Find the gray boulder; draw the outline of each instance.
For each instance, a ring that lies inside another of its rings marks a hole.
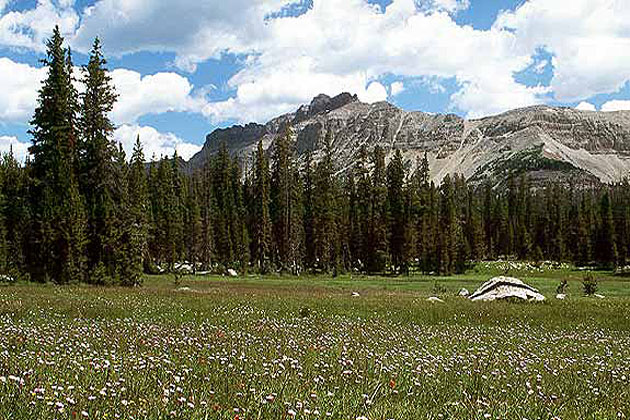
[[[461,288],[458,294],[461,297],[468,297],[470,294],[470,292],[465,288]]]
[[[545,297],[536,289],[515,278],[502,276],[493,278],[485,283],[468,298],[474,301],[491,301],[510,298],[516,298],[529,301],[544,301]]]

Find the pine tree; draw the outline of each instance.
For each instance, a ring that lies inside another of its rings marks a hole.
[[[315,247],[315,254],[321,268],[326,272],[336,272],[338,267],[339,245],[337,233],[336,195],[337,197],[336,184],[333,173],[332,144],[332,133],[329,131],[326,137],[326,150],[324,158],[319,162],[315,170],[314,178],[313,223],[313,236]]]
[[[306,153],[303,175],[302,174],[303,196],[303,219],[305,247],[305,251],[304,260],[305,266],[312,269],[315,265],[316,257],[314,234],[315,230],[314,225],[314,177],[312,155],[309,149]]]
[[[102,264],[109,277],[114,277],[119,269],[118,264],[124,264],[124,261],[117,261],[114,255],[119,244],[116,237],[116,223],[124,212],[116,207],[121,205],[121,195],[126,195],[126,185],[116,185],[126,180],[117,176],[117,169],[115,165],[116,146],[112,138],[114,126],[109,117],[117,98],[106,65],[106,61],[102,54],[100,41],[96,37],[91,51],[88,65],[83,68],[83,84],[86,90],[82,94],[81,113],[80,117],[81,139],[79,150],[79,179],[82,193],[85,197],[88,213],[88,264],[91,270]]]
[[[388,263],[387,236],[387,191],[386,178],[385,155],[383,150],[380,146],[376,146],[373,153],[373,160],[374,170],[371,178],[372,184],[370,189],[371,193],[371,209],[369,233],[368,258],[368,272],[381,272],[387,267]]]
[[[77,142],[78,134],[76,117],[78,105],[78,96],[73,84],[72,61],[70,51],[63,48],[63,39],[57,26],[51,39],[47,43],[47,57],[43,62],[47,69],[47,75],[39,92],[38,103],[31,124],[32,145],[30,149],[33,156],[32,172],[33,184],[31,199],[34,223],[29,251],[29,269],[33,278],[39,281],[52,280],[59,283],[82,281],[85,270],[85,238],[86,220],[83,200],[79,192],[76,173],[77,161]]]
[[[458,231],[457,216],[455,207],[453,185],[450,176],[446,175],[440,187],[440,207],[438,247],[438,261],[439,273],[449,275],[455,271],[458,252]]]
[[[388,226],[389,248],[393,269],[399,271],[405,264],[405,231],[406,227],[405,212],[405,198],[404,193],[405,171],[402,155],[398,149],[389,163],[387,168]]]
[[[301,188],[291,140],[291,128],[287,127],[284,134],[276,139],[273,160],[273,167],[271,187],[271,214],[273,229],[275,261],[281,271],[289,270],[296,272],[301,264],[303,243],[302,232]]]
[[[353,225],[352,253],[357,262],[358,268],[365,270],[368,261],[370,257],[370,229],[371,223],[370,219],[371,215],[371,181],[368,168],[368,152],[364,145],[359,150],[357,163],[354,169],[354,176],[356,187],[354,209],[355,207],[355,221]]]
[[[270,181],[269,168],[262,141],[259,141],[254,160],[254,183],[253,187],[254,211],[254,228],[253,232],[254,252],[253,257],[259,271],[264,274],[269,270],[271,242],[271,223],[269,206],[270,204]]]
[[[149,194],[147,177],[145,164],[145,160],[139,136],[138,136],[135,143],[128,173],[128,204],[127,208],[128,216],[128,239],[130,246],[130,251],[128,258],[127,272],[123,276],[123,280],[133,285],[137,285],[141,282],[145,259],[147,258],[148,248],[148,237],[150,210],[149,207]]]
[[[618,258],[618,254],[615,241],[615,232],[612,214],[612,210],[610,196],[608,191],[605,191],[600,202],[600,225],[597,246],[598,255],[597,255],[599,263],[608,268],[612,268],[616,263]]]

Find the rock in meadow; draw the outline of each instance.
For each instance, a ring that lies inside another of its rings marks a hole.
[[[566,298],[566,294],[560,293],[556,295],[556,299],[561,300],[567,299]]]
[[[463,297],[468,297],[470,294],[469,290],[465,288],[463,288],[458,292],[458,296]]]
[[[434,296],[432,296],[428,298],[427,301],[434,303],[444,303],[444,301],[438,297]]]
[[[228,269],[227,272],[230,277],[238,277],[238,273],[233,269]]]
[[[515,298],[530,301],[544,301],[545,297],[536,289],[515,278],[500,276],[492,279],[486,282],[469,297],[472,301],[491,301],[511,298]]]

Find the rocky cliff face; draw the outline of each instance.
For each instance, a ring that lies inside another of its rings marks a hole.
[[[409,165],[414,167],[426,150],[428,155],[433,179],[438,183],[448,174],[461,174],[473,182],[490,181],[501,184],[511,174],[527,173],[535,181],[558,179],[568,182],[614,182],[630,174],[630,112],[626,111],[608,113],[580,111],[574,109],[537,106],[510,111],[499,115],[476,120],[466,120],[453,114],[441,115],[404,111],[386,102],[367,104],[359,102],[356,96],[345,93],[333,98],[320,94],[308,105],[301,106],[296,112],[278,117],[264,125],[252,124],[217,130],[207,136],[204,148],[189,161],[189,169],[200,168],[224,141],[232,153],[248,159],[261,138],[266,149],[273,147],[274,140],[288,124],[292,127],[298,153],[302,155],[310,149],[316,159],[322,156],[325,136],[330,130],[338,169],[341,173],[354,165],[358,149],[364,144],[369,150],[378,144],[391,154],[395,149],[400,149]]]

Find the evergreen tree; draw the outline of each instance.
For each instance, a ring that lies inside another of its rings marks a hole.
[[[145,261],[148,251],[148,237],[150,212],[149,207],[149,195],[148,184],[144,156],[139,136],[138,136],[135,143],[128,173],[128,190],[127,194],[128,200],[128,205],[127,207],[129,228],[128,237],[130,251],[128,257],[127,272],[123,274],[123,281],[133,285],[139,284],[141,280]]]
[[[271,223],[269,206],[270,204],[270,181],[269,168],[261,140],[259,141],[254,160],[254,183],[253,187],[254,211],[254,226],[253,233],[254,251],[253,258],[259,271],[264,274],[268,271],[270,262],[271,236]]]
[[[387,198],[386,171],[385,162],[385,154],[383,150],[380,146],[376,146],[373,153],[373,165],[374,167],[371,179],[372,183],[370,190],[371,192],[371,209],[368,245],[368,263],[367,270],[370,272],[381,272],[388,266],[387,232],[388,221]]]
[[[273,169],[271,187],[271,214],[273,226],[273,232],[276,263],[281,271],[290,270],[294,273],[298,271],[301,264],[303,243],[302,232],[301,187],[299,180],[299,174],[295,163],[294,152],[291,142],[291,128],[287,127],[284,134],[276,139],[273,160]]]
[[[98,38],[94,41],[88,65],[83,68],[83,83],[86,89],[82,95],[80,122],[81,130],[81,140],[79,150],[79,179],[82,193],[85,198],[88,216],[88,265],[92,271],[102,264],[110,277],[114,276],[119,269],[118,265],[127,263],[115,259],[114,254],[119,245],[115,225],[124,211],[115,207],[122,205],[121,201],[126,185],[116,185],[126,180],[117,176],[118,169],[115,162],[116,146],[112,138],[114,127],[109,117],[117,98],[106,65],[106,61],[102,55],[100,42]]]
[[[333,171],[332,146],[332,136],[330,130],[327,135],[325,144],[326,150],[324,158],[320,161],[315,170],[314,176],[313,209],[313,236],[315,247],[315,255],[321,269],[327,272],[334,272],[338,269],[339,245],[337,233],[336,195],[337,197],[336,186]]]
[[[612,268],[617,263],[618,255],[615,240],[615,234],[610,196],[608,191],[605,191],[600,202],[600,225],[597,246],[597,255],[599,263],[608,268]]]
[[[387,170],[388,218],[388,227],[389,247],[391,260],[394,270],[400,270],[406,263],[404,256],[405,252],[405,232],[406,228],[404,184],[405,172],[404,164],[401,152],[397,150],[388,165]]]
[[[32,145],[29,150],[33,156],[32,171],[33,183],[31,201],[34,222],[29,250],[29,270],[33,278],[39,281],[53,280],[59,283],[82,281],[85,270],[85,238],[86,220],[83,200],[79,192],[76,173],[77,141],[78,134],[76,117],[78,100],[76,91],[73,85],[72,63],[70,51],[63,47],[63,39],[57,26],[51,39],[47,43],[47,57],[43,62],[47,69],[47,75],[39,92],[38,102],[31,124]]]

